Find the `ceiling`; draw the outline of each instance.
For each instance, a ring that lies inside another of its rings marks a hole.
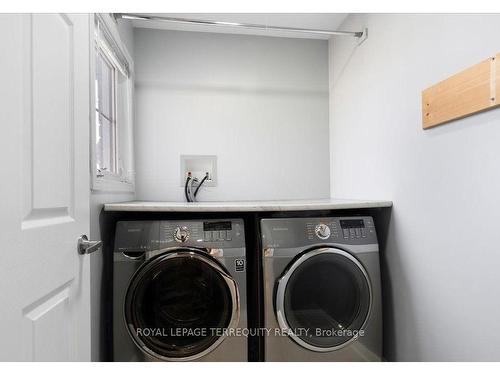
[[[333,30],[339,30],[340,26],[348,14],[346,13],[167,13],[148,13],[143,15],[170,17],[229,22],[258,24],[270,26]],[[135,28],[152,28],[157,29],[223,33],[256,35],[299,38],[324,39],[328,39],[329,35],[307,34],[301,32],[257,30],[226,26],[210,26],[174,23],[169,22],[157,21],[133,20],[132,23]],[[357,30],[345,30],[348,31],[359,31]]]

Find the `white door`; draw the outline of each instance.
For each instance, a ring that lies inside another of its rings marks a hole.
[[[78,237],[89,232],[89,65],[90,15],[47,14],[43,15],[13,15],[0,15],[0,154],[2,177],[0,187],[0,361],[90,361],[90,314],[89,255],[78,255],[76,246]]]

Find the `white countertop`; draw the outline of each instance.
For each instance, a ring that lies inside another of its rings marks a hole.
[[[295,211],[318,210],[349,209],[392,207],[392,201],[360,200],[334,199],[323,199],[321,200],[294,200],[272,201],[239,201],[217,202],[165,202],[143,201],[134,201],[119,203],[110,203],[104,205],[104,211],[131,211],[154,212],[246,212],[251,211],[255,212],[262,211]]]

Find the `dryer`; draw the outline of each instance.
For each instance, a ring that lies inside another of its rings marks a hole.
[[[247,337],[236,334],[247,327],[246,298],[246,265],[245,242],[243,221],[239,219],[222,220],[129,221],[121,221],[116,224],[113,277],[113,353],[115,361],[247,361]]]
[[[265,361],[380,361],[382,354],[382,311],[379,251],[374,223],[372,217],[319,217],[315,218],[295,218],[261,219],[263,259],[264,295],[264,315],[266,331],[264,342]]]

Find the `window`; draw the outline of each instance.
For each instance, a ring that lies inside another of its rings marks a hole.
[[[95,143],[95,158],[98,177],[102,177],[107,174],[116,175],[119,173],[117,166],[116,131],[116,93],[115,89],[116,75],[116,70],[100,49],[96,51],[96,71],[95,89],[96,87],[95,99],[96,116]]]
[[[131,70],[132,62],[120,40],[116,27],[112,21],[106,19],[107,15],[97,15],[96,16],[95,33],[95,48],[94,71],[95,76],[94,105],[94,123],[92,131],[92,161],[93,169],[92,178],[94,190],[133,190],[132,128],[132,92],[133,86]]]

